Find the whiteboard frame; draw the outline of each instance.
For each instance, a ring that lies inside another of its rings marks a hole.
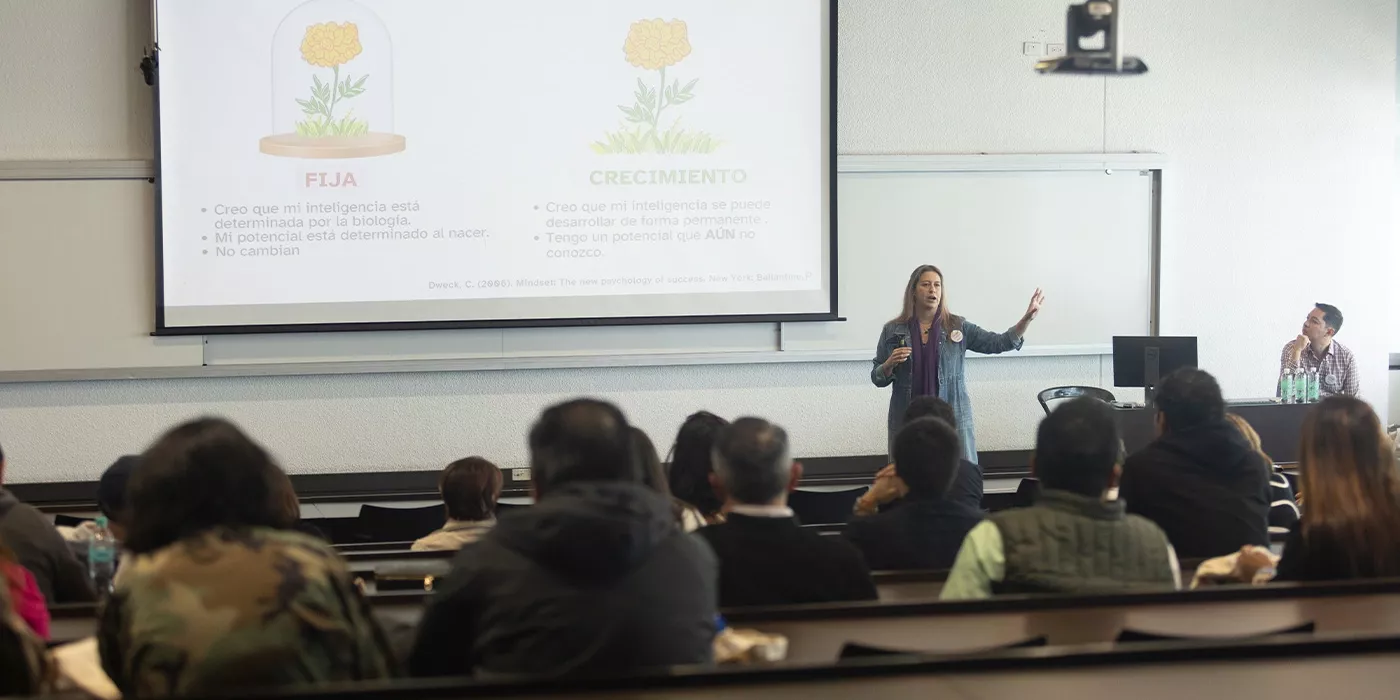
[[[778,331],[778,350],[761,352],[673,352],[586,356],[546,356],[493,358],[207,365],[200,366],[20,371],[0,371],[0,384],[74,381],[372,374],[659,366],[857,362],[871,359],[868,351],[785,351],[781,324],[775,324]],[[844,173],[975,172],[1058,172],[1107,170],[1139,170],[1153,176],[1152,237],[1151,334],[1158,334],[1162,178],[1169,160],[1160,153],[1059,154],[864,155],[839,155],[836,175]],[[0,161],[0,181],[93,180],[150,179],[156,174],[151,160],[106,160],[102,161]],[[998,359],[1014,361],[1016,357],[1070,356],[1110,356],[1110,344],[1028,349]],[[973,354],[969,358],[977,363],[989,358]]]

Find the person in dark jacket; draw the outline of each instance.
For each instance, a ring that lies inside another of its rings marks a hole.
[[[31,573],[44,597],[50,604],[87,602],[95,599],[86,568],[77,558],[49,519],[33,507],[22,503],[10,492],[0,486],[0,540],[8,544],[19,564]],[[3,481],[5,465],[3,451],[0,451],[0,485]]]
[[[500,677],[614,675],[650,668],[711,662],[716,623],[716,561],[707,544],[677,527],[670,500],[645,484],[632,453],[630,430],[624,415],[613,405],[584,398],[547,408],[529,434],[535,506],[503,516],[492,531],[454,559],[447,579],[424,614],[409,660],[410,673],[422,676],[469,675]]]
[[[979,465],[961,457],[961,452],[954,476],[945,498],[950,501],[960,502],[975,510],[981,510],[984,491],[984,482],[982,469]],[[921,418],[931,417],[940,419],[954,427],[958,425],[951,404],[935,396],[920,396],[911,401],[904,415],[905,425]]]
[[[1197,368],[1183,368],[1163,379],[1156,398],[1158,439],[1126,460],[1119,497],[1126,502],[1127,510],[1156,522],[1167,534],[1181,558],[1208,558],[1237,552],[1245,545],[1269,546],[1270,466],[1227,418],[1220,386],[1211,375]]]
[[[977,599],[999,594],[1053,593],[1099,594],[1117,592],[1172,590],[1180,587],[1179,563],[1163,531],[1146,518],[1125,513],[1123,502],[1108,498],[1121,473],[1122,445],[1110,406],[1096,399],[1084,397],[1062,403],[1040,423],[1031,468],[1044,487],[1033,507],[998,511],[968,533],[940,596],[944,599]]]
[[[859,552],[847,542],[802,529],[785,501],[801,478],[801,466],[791,460],[786,432],[780,427],[758,418],[741,418],[719,430],[713,452],[715,491],[725,499],[727,516],[725,523],[702,528],[697,532],[711,545],[720,563],[719,602],[721,607],[780,605],[877,599],[877,593],[868,569]]]
[[[1253,449],[1258,452],[1270,467],[1270,505],[1268,522],[1270,533],[1287,533],[1296,526],[1301,514],[1292,485],[1287,477],[1269,455],[1263,451],[1260,437],[1250,424],[1238,414],[1230,413],[1226,417],[1241,433]]]
[[[906,491],[901,506],[870,515],[853,517],[843,535],[861,550],[868,565],[874,570],[947,569],[951,567],[964,537],[983,517],[983,513],[963,500],[954,500],[949,492],[961,472],[960,461],[961,451],[956,430],[951,423],[936,417],[923,417],[907,423],[894,438],[894,474],[880,478],[872,488],[873,497],[877,502],[891,492]],[[911,407],[925,398],[920,396]]]

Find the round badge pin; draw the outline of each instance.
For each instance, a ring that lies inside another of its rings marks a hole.
[[[954,330],[949,336],[951,341],[957,343],[963,341],[963,333],[959,330]]]

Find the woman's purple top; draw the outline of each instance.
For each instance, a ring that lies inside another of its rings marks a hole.
[[[922,333],[917,318],[910,318],[909,327],[912,349],[912,396],[938,396],[940,328],[935,314],[935,320],[930,329],[928,343],[922,341]]]

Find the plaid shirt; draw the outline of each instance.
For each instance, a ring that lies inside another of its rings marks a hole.
[[[1291,342],[1284,346],[1281,356],[1280,380],[1283,370],[1304,368],[1318,370],[1320,379],[1320,395],[1324,397],[1339,394],[1355,396],[1359,393],[1359,384],[1360,378],[1356,360],[1352,352],[1334,339],[1328,348],[1319,358],[1310,347],[1304,350],[1299,361],[1292,360]]]

